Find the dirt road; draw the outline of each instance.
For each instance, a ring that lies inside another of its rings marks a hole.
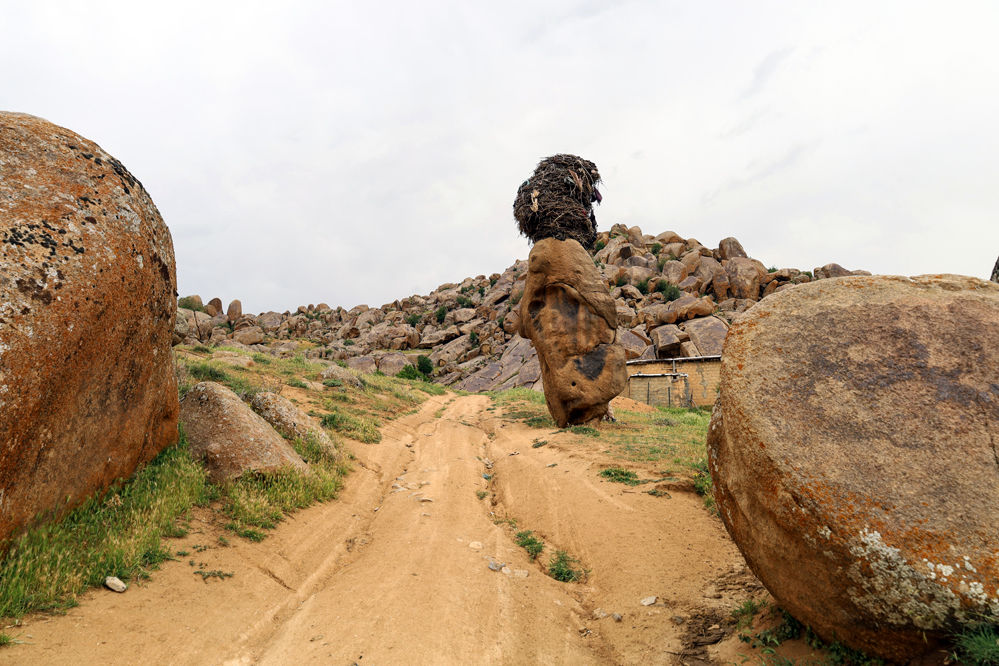
[[[695,637],[715,632],[734,606],[759,590],[718,520],[709,515],[698,496],[681,490],[658,497],[598,477],[602,455],[599,437],[570,448],[556,443],[533,449],[538,430],[497,417],[487,396],[444,396],[429,399],[418,412],[386,424],[379,445],[354,444],[355,467],[339,500],[294,514],[258,545],[229,535],[230,546],[219,543],[222,527],[194,518],[191,534],[172,545],[189,554],[167,564],[148,581],[120,595],[97,589],[65,616],[32,616],[15,633],[27,643],[0,652],[0,663],[82,664],[174,663],[179,664],[580,664],[697,663],[717,658],[718,646],[700,646]],[[584,583],[561,583],[545,575],[543,565],[556,547],[572,554],[590,574]],[[549,547],[536,563],[516,544],[509,520],[543,538]],[[193,570],[216,571],[222,578],[193,575]],[[656,604],[643,607],[641,599],[656,595]]]

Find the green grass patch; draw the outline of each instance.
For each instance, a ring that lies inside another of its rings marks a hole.
[[[61,519],[30,529],[12,541],[0,567],[0,617],[19,617],[30,612],[62,609],[74,606],[79,595],[89,587],[101,585],[106,576],[115,576],[125,581],[147,576],[148,572],[171,555],[162,542],[176,520],[196,504],[207,501],[208,495],[205,470],[191,458],[183,436],[179,444],[165,450],[136,474],[132,480],[88,500]]]
[[[767,601],[757,601],[753,599],[748,599],[732,611],[732,616],[736,623],[738,630],[744,630],[751,626],[753,619],[759,611],[766,607]]]
[[[599,437],[600,433],[597,429],[590,426],[580,425],[573,426],[570,426],[567,430],[572,433],[592,437]]]
[[[429,395],[442,395],[446,393],[447,389],[443,386],[429,382],[421,381],[421,382],[414,384],[414,388],[419,391],[426,393]]]
[[[376,443],[381,441],[381,436],[376,423],[369,418],[359,415],[352,414],[342,410],[333,405],[326,405],[334,408],[331,412],[322,416],[320,420],[322,426],[333,430],[353,439],[367,443]]]
[[[554,428],[555,424],[551,417],[546,415],[532,415],[522,418],[526,425],[533,428],[543,428],[547,429]],[[513,414],[508,414],[508,416],[513,416]]]
[[[967,628],[953,637],[954,645],[953,658],[960,664],[972,664],[978,666],[990,666],[999,665],[999,627],[986,624]]]
[[[515,540],[517,544],[525,549],[533,561],[544,551],[544,542],[534,536],[532,530],[525,530],[515,534]]]
[[[502,405],[507,405],[518,402],[525,402],[540,405],[545,405],[545,398],[543,393],[526,388],[514,388],[501,391],[491,391],[485,393],[496,403]]]
[[[567,551],[557,550],[548,563],[548,575],[556,580],[563,582],[579,582],[585,580],[586,574],[585,570],[577,568],[578,560],[568,555]]]
[[[247,474],[222,486],[223,512],[232,520],[227,527],[235,533],[253,540],[259,540],[253,529],[273,529],[288,514],[316,503],[333,499],[342,486],[342,481],[346,468],[337,455],[311,438],[293,440],[292,446],[309,464],[312,473],[307,474],[291,469],[265,474]]]
[[[308,389],[308,385],[302,380],[297,378],[292,378],[287,381],[287,385],[297,388],[302,389]]]
[[[212,366],[207,363],[199,362],[188,364],[187,369],[190,375],[198,381],[210,381],[223,383],[229,379],[229,374],[220,368]]]
[[[622,468],[613,467],[602,470],[599,475],[612,482],[621,483],[632,486],[636,486],[644,482],[637,478],[636,472],[630,470],[626,470]]]
[[[179,356],[178,361],[180,394],[182,398],[194,384],[201,381],[212,381],[225,385],[238,395],[242,400],[248,400],[263,389],[245,377],[236,376],[212,362],[198,361],[192,362]]]
[[[685,469],[696,463],[706,463],[706,436],[711,414],[706,410],[658,407],[654,413],[641,413],[618,410],[616,414],[617,422],[601,424],[601,442],[605,444],[607,453],[615,458],[631,462],[671,463]]]

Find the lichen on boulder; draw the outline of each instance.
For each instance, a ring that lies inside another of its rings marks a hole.
[[[45,512],[66,510],[135,470],[177,439],[178,395],[171,354],[177,308],[174,254],[170,233],[144,186],[118,161],[93,142],[42,119],[25,114],[0,112],[0,541]]]
[[[730,328],[723,352],[720,395],[708,434],[709,463],[722,520],[755,573],[785,609],[824,637],[900,663],[930,650],[954,630],[972,621],[999,621],[999,558],[999,338],[991,334],[999,325],[999,286],[970,277],[937,275],[911,278],[857,276],[826,279],[772,294],[743,314]]]

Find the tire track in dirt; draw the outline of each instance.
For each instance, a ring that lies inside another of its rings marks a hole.
[[[535,449],[530,446],[538,431],[494,416],[489,397],[432,397],[416,412],[384,425],[379,445],[354,444],[355,468],[338,500],[291,515],[259,545],[234,539],[231,548],[213,547],[194,555],[208,567],[235,573],[224,582],[202,583],[186,562],[169,562],[148,584],[134,585],[125,596],[93,591],[63,618],[28,618],[32,644],[0,653],[0,663],[343,664],[432,663],[491,664],[678,663],[686,629],[671,620],[709,608],[726,614],[742,598],[739,590],[716,590],[716,581],[738,573],[743,563],[733,544],[692,494],[677,491],[669,501],[603,481],[597,475],[602,453],[599,438]],[[513,541],[514,530],[495,518],[516,517],[520,529],[532,529],[553,547],[567,550],[591,570],[587,583],[557,583]],[[216,541],[222,527],[194,520],[193,533],[174,547]],[[638,600],[653,593],[661,598],[655,607],[642,607]],[[623,616],[620,622],[592,615],[597,608]],[[509,573],[490,570],[490,560],[507,565]],[[478,499],[476,492],[489,490],[491,499]]]

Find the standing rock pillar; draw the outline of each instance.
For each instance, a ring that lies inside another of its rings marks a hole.
[[[520,231],[535,243],[529,257],[527,276],[519,313],[519,333],[532,341],[538,353],[546,401],[551,415],[559,427],[597,420],[608,413],[609,401],[624,389],[627,379],[624,348],[617,343],[617,314],[614,302],[605,283],[584,246],[590,246],[595,238],[596,222],[591,206],[602,199],[596,187],[601,177],[593,163],[573,155],[556,155],[541,161],[531,178],[521,185],[513,207]]]

